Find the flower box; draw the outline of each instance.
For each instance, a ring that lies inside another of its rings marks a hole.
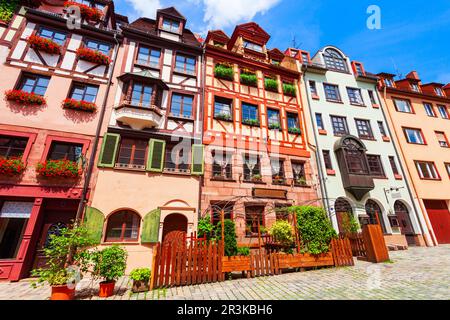
[[[269,126],[270,131],[271,130],[281,130],[281,125],[278,123],[275,124],[275,123],[271,124]]]
[[[25,166],[22,160],[17,158],[7,159],[2,158],[1,160],[0,158],[0,175],[5,175],[9,176],[20,175],[25,170]]]
[[[75,110],[91,112],[95,112],[97,108],[96,104],[81,100],[81,101],[69,98],[63,101],[63,108],[66,109],[71,109]]]
[[[245,70],[242,70],[240,76],[240,80],[241,84],[257,87],[257,75],[253,72]]]
[[[299,135],[301,134],[301,130],[299,128],[291,127],[292,128],[288,128],[288,133],[292,134]]]
[[[79,59],[83,60],[97,64],[105,65],[109,65],[111,62],[111,58],[104,54],[99,51],[84,47],[85,48],[81,48],[77,49],[76,54]]]
[[[68,160],[48,160],[42,163],[38,163],[36,167],[36,172],[39,176],[43,177],[52,178],[76,178],[81,177],[82,171],[79,167],[78,163]]]
[[[259,121],[256,119],[243,119],[242,122],[243,124],[251,126],[259,127],[260,125]]]
[[[8,101],[13,101],[21,104],[30,105],[44,105],[47,103],[46,102],[45,98],[41,96],[34,93],[31,93],[20,90],[10,90],[5,92],[5,96]]]
[[[269,91],[278,92],[278,81],[275,79],[270,78],[266,78],[265,81],[265,89]]]
[[[226,80],[233,81],[234,77],[234,71],[232,65],[228,64],[221,64],[219,63],[215,65],[214,72],[216,78],[220,78]]]
[[[294,96],[296,95],[296,90],[294,85],[293,84],[289,84],[285,83],[284,85],[283,83],[283,91],[285,95]]]
[[[36,50],[43,51],[49,54],[60,54],[61,48],[61,46],[55,42],[49,39],[44,38],[36,35],[32,35],[27,38],[27,41],[30,45],[30,47]]]
[[[82,19],[97,22],[103,17],[103,12],[100,10],[81,3],[79,3],[75,1],[67,1],[64,3],[64,7],[76,6],[79,7],[81,16]]]
[[[221,113],[214,115],[214,118],[217,120],[232,121],[232,116],[230,114],[224,113]]]

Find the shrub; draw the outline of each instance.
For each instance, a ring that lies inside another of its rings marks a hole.
[[[44,249],[44,255],[47,260],[45,268],[36,269],[31,271],[32,276],[39,277],[36,281],[32,283],[33,288],[46,282],[51,286],[65,285],[70,283],[74,283],[75,277],[75,270],[72,271],[66,267],[73,265],[77,265],[82,273],[88,271],[91,261],[91,256],[87,248],[95,244],[89,239],[87,229],[79,226],[72,228],[61,228],[57,234],[51,234],[49,238],[49,243]]]
[[[135,281],[140,281],[147,282],[150,280],[151,274],[151,270],[148,268],[138,268],[133,270],[132,270],[130,274],[130,278]]]
[[[232,81],[234,77],[234,71],[232,65],[228,64],[221,64],[219,63],[215,65],[214,72],[216,77],[219,78]]]
[[[78,110],[90,112],[94,112],[97,108],[96,104],[81,100],[81,101],[69,98],[68,98],[63,101],[63,108],[68,109]]]
[[[337,237],[337,235],[323,208],[311,206],[296,206],[288,208],[290,212],[294,212],[297,216],[297,226],[300,235],[302,248],[301,249],[302,252],[308,252],[315,255],[328,252],[330,243],[332,238]]]
[[[20,175],[25,169],[25,165],[22,160],[18,158],[8,159],[0,158],[0,175],[10,175],[8,176],[16,175]]]
[[[127,252],[121,247],[117,245],[113,245],[102,250],[98,251],[93,254],[93,263],[94,261],[93,276],[101,278],[105,280],[103,281],[110,282],[115,281],[124,275],[126,267]]]
[[[240,78],[240,82],[243,84],[251,86],[257,86],[257,77],[255,73],[248,71],[241,71]]]
[[[346,233],[357,233],[359,229],[359,224],[356,219],[352,212],[347,212],[343,214],[342,218],[342,222],[343,232]]]
[[[204,217],[199,219],[198,224],[198,237],[203,237],[205,234],[207,239],[211,239],[213,231],[214,231],[214,226],[211,222],[211,218],[208,214]]]
[[[292,246],[294,243],[294,231],[292,226],[288,221],[280,220],[274,223],[269,230],[269,234],[274,237],[275,241],[283,245],[288,246]]]
[[[225,256],[235,256],[238,252],[236,236],[235,229],[235,224],[232,220],[228,219],[225,219],[224,222],[224,252]],[[216,235],[219,240],[221,240],[221,222],[219,222],[216,227]]]
[[[92,63],[103,65],[109,65],[111,62],[111,58],[99,51],[84,47],[85,48],[81,48],[77,49],[76,54],[78,58]]]
[[[27,38],[27,41],[33,49],[43,51],[50,54],[60,54],[61,49],[60,45],[53,41],[49,39],[45,38],[35,35],[32,35]]]
[[[295,96],[296,94],[296,90],[294,85],[292,84],[285,83],[284,85],[283,83],[283,90],[284,94],[292,96]]]
[[[77,163],[69,160],[49,160],[42,163],[38,163],[36,167],[36,171],[39,176],[44,177],[51,177],[72,178],[76,178],[80,176],[82,172]]]
[[[8,23],[12,18],[17,7],[19,3],[19,0],[0,0],[0,20],[1,20]]]
[[[278,81],[275,79],[269,78],[265,78],[265,89],[271,91],[278,92]]]
[[[41,96],[34,93],[30,93],[20,90],[10,90],[5,92],[5,96],[8,101],[13,101],[21,104],[28,105],[44,105],[47,103],[46,102],[45,98]]]
[[[239,247],[237,250],[237,255],[242,256],[249,256],[250,254],[250,248],[248,247]]]

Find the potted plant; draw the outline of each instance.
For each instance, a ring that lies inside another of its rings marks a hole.
[[[21,104],[28,105],[45,105],[46,103],[45,98],[42,96],[38,95],[34,93],[30,93],[22,90],[9,90],[5,92],[5,96],[8,101],[13,101]]]
[[[214,119],[220,120],[231,121],[232,119],[231,115],[223,112],[221,113],[219,113],[214,116],[216,118]]]
[[[267,77],[265,79],[265,89],[269,91],[278,92],[278,81],[276,79]]]
[[[13,176],[22,174],[25,169],[25,165],[21,159],[19,158],[12,158],[8,159],[4,158],[0,158],[0,175],[2,175]]]
[[[265,236],[268,232],[266,227],[261,225],[260,228],[260,232],[261,236]]]
[[[250,126],[258,126],[260,125],[258,120],[256,119],[244,119],[243,118],[242,123]]]
[[[251,224],[247,224],[246,227],[246,234],[247,236],[251,236],[252,234],[252,228]]]
[[[296,90],[294,85],[289,83],[284,83],[283,86],[283,91],[285,95],[294,96],[296,95]]]
[[[151,270],[148,268],[139,268],[131,271],[130,276],[130,277],[133,281],[132,291],[135,293],[149,291],[149,283],[151,275]]]
[[[36,172],[40,177],[53,178],[57,177],[61,178],[70,179],[77,178],[82,175],[82,171],[79,167],[78,163],[73,161],[67,160],[48,160],[42,163],[38,163],[36,167]]]
[[[252,175],[251,180],[251,181],[256,182],[260,182],[262,180],[262,176],[259,174],[254,174],[256,175]]]
[[[48,244],[44,249],[44,255],[47,260],[46,266],[32,271],[31,275],[39,278],[31,284],[34,288],[47,282],[51,287],[51,300],[74,300],[76,281],[77,276],[87,271],[90,265],[90,254],[87,248],[93,245],[93,241],[89,239],[87,230],[83,227],[78,226],[73,228],[60,228],[57,233],[50,235]]]
[[[302,176],[295,180],[295,184],[301,186],[305,186],[307,185],[306,178]]]
[[[278,184],[279,185],[284,183],[285,181],[283,177],[278,175],[277,175],[273,177],[273,182],[274,184]]]
[[[226,63],[217,63],[215,66],[214,71],[215,77],[220,78],[226,80],[232,81],[234,77],[233,65]]]
[[[281,125],[278,123],[273,123],[269,125],[269,129],[272,130],[281,130]]]
[[[100,251],[97,251],[93,256],[93,261],[94,265],[93,270],[93,276],[99,278],[104,280],[100,282],[99,297],[108,297],[113,295],[115,284],[120,277],[124,275],[126,267],[127,252],[121,247],[117,245],[112,245],[114,246],[107,247]]]
[[[295,127],[290,127],[292,128],[288,128],[288,132],[291,134],[299,135],[301,134],[301,130],[299,128]]]
[[[256,87],[257,85],[257,75],[253,71],[246,69],[242,69],[240,75],[240,80],[241,84],[243,84]]]

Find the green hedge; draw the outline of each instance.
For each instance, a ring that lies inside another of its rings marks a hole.
[[[19,0],[0,0],[0,20],[7,22],[9,22],[12,18],[16,9],[19,4]]]

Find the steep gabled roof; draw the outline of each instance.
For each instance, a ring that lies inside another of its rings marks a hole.
[[[157,10],[157,14],[162,14],[174,17],[179,19],[186,20],[186,19],[174,6],[166,8]]]

